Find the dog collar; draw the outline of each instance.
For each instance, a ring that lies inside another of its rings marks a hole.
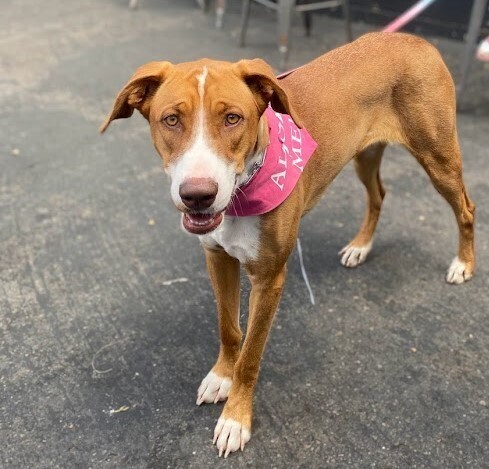
[[[270,107],[265,112],[269,130],[269,143],[262,158],[255,162],[246,181],[239,186],[226,211],[226,215],[237,217],[262,215],[278,207],[290,194],[296,185],[303,170],[318,145],[305,129],[299,129],[289,115],[276,112]]]

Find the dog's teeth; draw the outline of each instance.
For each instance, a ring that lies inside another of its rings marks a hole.
[[[213,216],[207,219],[201,220],[193,218],[190,216],[187,217],[191,224],[192,224],[196,226],[205,226],[210,224],[215,220],[215,216]]]

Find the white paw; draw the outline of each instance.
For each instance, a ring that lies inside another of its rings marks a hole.
[[[343,266],[348,267],[355,267],[363,263],[366,259],[368,255],[372,248],[372,242],[370,242],[366,245],[362,246],[353,246],[349,244],[342,249],[338,254],[342,256],[340,261]]]
[[[453,284],[460,284],[471,279],[472,277],[472,273],[468,271],[466,263],[461,261],[457,255],[453,260],[448,270],[446,277],[446,282]]]
[[[245,444],[250,440],[251,434],[249,430],[244,427],[238,422],[232,419],[225,419],[221,417],[218,421],[214,431],[213,445],[215,443],[219,453],[219,458],[224,452],[224,456],[226,459],[230,452],[234,452],[240,449],[243,451]]]
[[[215,372],[210,371],[199,386],[196,404],[200,406],[203,402],[208,403],[215,403],[227,399],[232,383],[231,378],[225,378],[218,376]]]

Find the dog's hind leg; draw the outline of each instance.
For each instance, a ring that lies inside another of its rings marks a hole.
[[[441,138],[435,143],[423,148],[418,147],[410,148],[413,154],[426,171],[436,189],[452,207],[456,218],[459,230],[459,241],[458,254],[453,260],[447,272],[446,279],[448,283],[457,284],[463,283],[472,277],[475,265],[474,242],[474,220],[475,206],[467,195],[462,176],[462,168],[461,155],[456,135],[450,135],[447,139]]]
[[[458,253],[449,268],[446,278],[447,282],[458,284],[468,280],[472,277],[475,265],[474,244],[474,220],[475,206],[467,195],[462,176],[462,158],[457,136],[455,86],[447,68],[438,52],[430,46],[426,45],[425,53],[416,52],[416,64],[406,70],[404,78],[393,89],[391,100],[397,119],[397,128],[398,140],[411,152],[426,171],[436,189],[452,207],[459,229],[459,244]]]
[[[363,222],[359,231],[352,241],[343,248],[339,253],[342,265],[349,267],[355,267],[364,262],[372,247],[372,242],[375,229],[378,221],[385,192],[380,179],[380,166],[384,150],[386,145],[382,143],[377,143],[370,146],[355,156],[354,161],[356,173],[367,190],[367,206]]]

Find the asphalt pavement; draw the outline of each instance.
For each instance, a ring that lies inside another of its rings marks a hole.
[[[274,15],[258,5],[253,9],[247,48],[238,48],[239,2],[231,2],[222,31],[190,1],[143,0],[136,12],[128,9],[126,0],[49,1],[21,0],[1,4],[0,26],[0,467],[9,469],[282,467],[287,468],[488,468],[489,451],[489,66],[476,62],[460,107],[458,122],[467,191],[476,204],[477,276],[464,286],[449,286],[443,276],[456,252],[457,231],[453,214],[412,157],[403,148],[388,148],[382,169],[387,194],[373,250],[366,264],[352,271],[341,267],[337,253],[357,231],[364,211],[364,192],[350,164],[334,182],[317,208],[303,220],[300,236],[307,270],[317,303],[311,306],[295,251],[290,260],[287,284],[266,350],[255,397],[253,437],[244,452],[220,461],[212,444],[212,432],[223,405],[195,406],[196,388],[214,362],[218,348],[216,307],[205,269],[203,253],[196,239],[183,233],[169,197],[169,186],[151,142],[146,122],[139,116],[115,122],[103,137],[97,131],[116,94],[137,66],[151,60],[185,61],[205,56],[227,60],[260,57],[278,66]],[[308,39],[296,17],[289,67],[297,66],[345,41],[342,21],[319,15]],[[428,38],[438,46],[456,77],[463,44],[446,39]],[[354,23],[356,36],[373,28],[367,24]],[[249,287],[244,279],[243,304]]]

